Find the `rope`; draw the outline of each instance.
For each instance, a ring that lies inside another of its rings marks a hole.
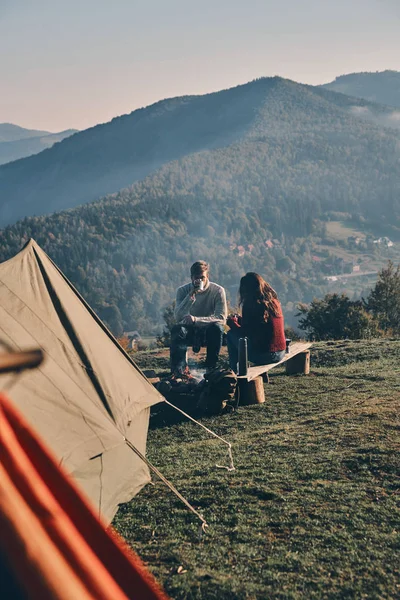
[[[216,465],[217,468],[227,469],[225,470],[231,471],[235,470],[234,461],[233,463],[232,447],[231,443],[221,437],[201,423],[199,422],[179,408],[164,398],[164,402],[178,411],[192,421],[201,427],[210,434],[221,441],[228,446],[228,453],[230,460],[230,466]]]
[[[144,455],[124,436],[124,440],[128,447],[136,453],[139,458],[144,461],[149,468],[160,478],[163,482],[181,501],[190,510],[195,514],[202,523],[201,527],[201,531],[205,533],[208,526],[207,522],[203,517],[180,493],[162,474],[156,467],[152,465]]]

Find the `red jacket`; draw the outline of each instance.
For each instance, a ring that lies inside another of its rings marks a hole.
[[[258,352],[278,352],[286,349],[286,338],[284,330],[284,320],[279,302],[279,310],[281,316],[271,316],[266,320],[264,314],[264,309],[263,305],[256,303],[249,304],[245,302],[242,308],[242,316],[241,323],[243,334],[247,336],[254,350]]]

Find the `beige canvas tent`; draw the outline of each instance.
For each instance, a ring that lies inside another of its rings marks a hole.
[[[124,352],[113,337],[59,269],[34,241],[30,240],[19,254],[0,265],[0,339],[17,351],[40,347],[46,356],[44,362],[38,369],[21,374],[9,392],[13,401],[63,464],[78,482],[106,520],[111,520],[120,503],[128,501],[151,479],[147,466],[127,445],[124,438],[128,439],[141,453],[145,455],[150,406],[163,399]],[[0,388],[6,388],[16,375],[1,375]]]

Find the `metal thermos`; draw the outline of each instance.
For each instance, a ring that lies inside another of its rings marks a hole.
[[[238,367],[237,365],[238,376],[247,376],[248,366],[248,352],[247,341],[248,343],[247,336],[243,338],[239,338],[238,351]]]

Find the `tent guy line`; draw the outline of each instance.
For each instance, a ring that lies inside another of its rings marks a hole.
[[[133,450],[145,463],[163,482],[184,504],[187,508],[197,516],[202,523],[202,529],[204,532],[208,525],[206,521],[203,517],[187,500],[173,485],[150,461],[135,448],[131,442],[125,438],[123,439],[131,450]]]
[[[225,469],[229,471],[234,471],[235,467],[233,462],[232,447],[231,443],[224,439],[207,427],[176,406],[165,399],[164,402],[179,412],[198,425],[213,436],[221,441],[228,446],[228,452],[230,460],[230,465],[229,467],[221,465],[216,465],[217,468],[221,468]]]

